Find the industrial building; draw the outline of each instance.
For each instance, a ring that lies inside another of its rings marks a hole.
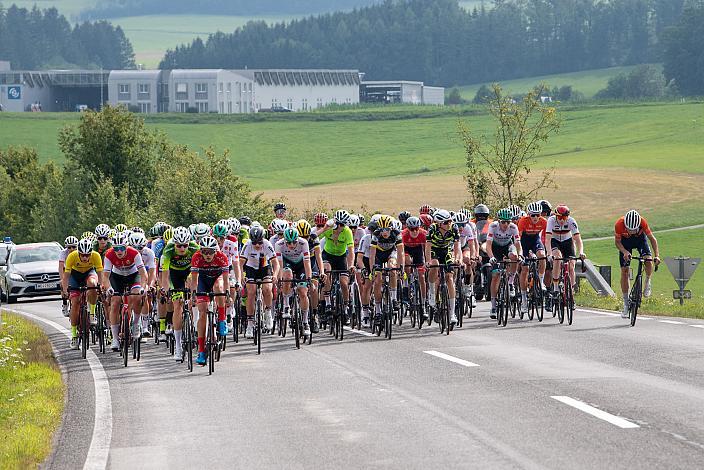
[[[123,105],[136,112],[146,113],[181,112],[232,114],[271,111],[308,111],[333,104],[350,105],[367,102],[426,104],[444,105],[444,88],[426,86],[421,82],[361,82],[358,70],[245,69],[241,70],[211,69],[125,70],[100,71],[94,70],[13,71],[4,66],[0,71],[0,109],[8,111],[79,111],[87,108],[99,110],[102,104]]]

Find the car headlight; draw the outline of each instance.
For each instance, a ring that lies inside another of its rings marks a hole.
[[[11,280],[22,282],[26,282],[24,277],[21,274],[12,272],[9,276]]]

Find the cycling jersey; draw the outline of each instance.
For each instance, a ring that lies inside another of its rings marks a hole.
[[[200,249],[200,246],[194,241],[190,242],[188,247],[183,255],[177,254],[174,242],[169,242],[164,249],[160,264],[163,271],[168,270],[185,271],[190,270],[193,255]]]
[[[105,257],[105,253],[112,247],[112,243],[109,241],[107,241],[106,246],[102,251],[100,248],[99,243],[97,240],[93,242],[93,251],[97,252],[100,256],[103,261]]]
[[[141,252],[141,253],[145,268],[148,270],[156,268],[156,259],[154,251],[148,247],[144,247]]]
[[[454,225],[443,234],[439,226],[435,223],[430,226],[427,236],[427,238],[431,245],[431,248],[438,249],[447,250],[451,248],[455,241],[459,241],[459,232]]]
[[[191,265],[190,272],[199,272],[199,275],[214,278],[216,278],[223,274],[228,272],[230,263],[227,256],[221,251],[216,251],[212,261],[206,261],[200,250],[193,255]]]
[[[273,247],[268,240],[262,240],[262,244],[257,246],[260,248],[258,249],[251,243],[250,239],[244,245],[240,258],[246,260],[245,266],[255,269],[260,269],[269,266],[270,262],[276,255]]]
[[[63,248],[65,249],[62,249],[59,255],[59,261],[64,263],[67,257],[69,253],[70,254],[69,250],[67,248]]]
[[[229,237],[224,240],[221,252],[227,256],[229,265],[233,264],[238,262],[239,258],[239,246],[238,241],[236,237]]]
[[[110,248],[105,254],[105,271],[114,273],[114,274],[122,276],[127,276],[138,272],[139,269],[144,267],[144,263],[139,251],[132,247],[127,247],[127,248],[123,257],[119,258],[113,248]]]
[[[402,243],[401,233],[396,230],[391,230],[388,237],[384,237],[382,234],[382,229],[378,229],[372,234],[371,241],[371,246],[375,248],[378,251],[388,251],[393,249],[397,246]]]
[[[403,244],[407,248],[413,248],[420,247],[424,248],[427,241],[427,233],[425,230],[421,229],[418,230],[418,234],[414,239],[408,229],[404,229],[401,235]]]
[[[469,241],[472,241],[476,239],[476,227],[473,222],[469,222],[463,226],[465,227],[458,228],[460,236],[460,243],[461,247],[465,247]]]
[[[545,230],[545,234],[552,234],[552,239],[556,240],[560,242],[566,241],[571,239],[573,235],[579,234],[578,226],[575,220],[570,216],[564,220],[558,220],[556,216],[552,214],[547,222],[547,226]]]
[[[274,234],[273,236],[269,238],[269,242],[270,242],[272,246],[275,246],[278,241],[283,239],[283,236],[278,234]]]
[[[278,258],[283,261],[284,259],[291,263],[299,263],[306,259],[310,259],[310,254],[308,242],[305,239],[299,238],[295,242],[294,246],[290,247],[283,239],[278,241],[275,246],[275,253]]]
[[[354,245],[355,249],[358,247],[359,243],[363,237],[367,234],[367,230],[365,228],[359,227],[354,231]]]
[[[488,229],[492,222],[492,219],[483,219],[481,220],[473,219],[472,222],[475,223],[477,236],[479,243],[483,243],[487,241]]]
[[[362,253],[364,257],[369,258],[370,256],[371,245],[372,235],[368,233],[361,239],[355,253]]]
[[[541,234],[546,229],[547,225],[547,221],[544,217],[539,217],[535,223],[532,218],[528,216],[520,218],[517,226],[521,236],[537,236]]]
[[[354,237],[350,228],[345,225],[338,235],[334,235],[334,226],[331,226],[318,235],[319,238],[325,238],[324,251],[329,254],[336,256],[342,256],[346,254],[347,250],[354,247]]]
[[[160,259],[163,253],[163,251],[166,245],[165,241],[164,242],[163,238],[158,238],[152,241],[152,249],[154,253],[156,259]]]
[[[515,223],[509,223],[505,229],[503,230],[499,221],[495,221],[490,224],[487,234],[487,243],[491,243],[498,246],[507,246],[515,242],[519,237],[519,231]]]
[[[93,269],[98,272],[103,271],[103,264],[100,255],[93,250],[88,261],[82,261],[79,257],[78,251],[74,251],[67,256],[64,267],[64,271],[67,273],[71,273],[73,271],[80,273],[86,273]]]
[[[622,216],[616,222],[614,231],[616,240],[620,240],[623,238],[634,238],[642,236],[644,234],[647,236],[653,234],[645,218],[641,217],[641,221],[640,226],[635,233],[631,233],[626,229],[625,224],[624,217]]]

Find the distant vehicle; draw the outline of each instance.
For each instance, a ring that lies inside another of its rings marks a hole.
[[[62,248],[57,242],[46,242],[15,245],[0,244],[0,299],[9,303],[15,303],[19,297],[34,297],[61,294],[60,276],[58,269],[58,258]]]
[[[82,104],[78,104],[75,108],[76,112],[83,112],[89,110],[88,105]]]
[[[259,112],[292,112],[292,110],[288,108],[281,106],[273,106],[272,108],[268,108],[260,109]]]

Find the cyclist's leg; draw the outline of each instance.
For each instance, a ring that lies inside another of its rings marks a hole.
[[[428,278],[428,289],[427,293],[429,306],[435,309],[436,303],[436,293],[437,285],[439,278],[438,271],[440,270],[436,268],[431,268],[433,269],[429,269]],[[432,259],[428,261],[429,266],[439,266],[439,261],[432,252],[431,255]]]
[[[118,341],[120,329],[120,312],[122,305],[122,299],[118,296],[114,295],[110,303],[110,315],[109,315],[113,339],[112,346],[113,351],[119,350],[119,345]],[[119,276],[113,273],[111,273],[109,277],[109,281],[112,288],[116,293],[122,292],[124,287]]]
[[[90,323],[93,324],[95,323],[95,315],[96,307],[98,299],[98,294],[97,290],[89,290],[86,294],[90,317],[91,320]],[[98,277],[95,271],[91,270],[90,273],[86,279],[86,283],[87,287],[97,287],[98,283]]]
[[[373,282],[373,286],[375,306],[374,311],[375,321],[378,321],[381,317],[382,311],[381,307],[382,297],[382,273],[378,271],[374,273]],[[375,262],[375,268],[380,268],[381,264]]]
[[[77,333],[79,320],[80,304],[80,292],[71,290],[69,296],[71,300],[70,311],[69,317],[71,326],[71,334],[72,338],[77,338],[78,334]],[[77,288],[85,285],[85,276],[75,271],[70,274],[68,284],[70,288]]]

